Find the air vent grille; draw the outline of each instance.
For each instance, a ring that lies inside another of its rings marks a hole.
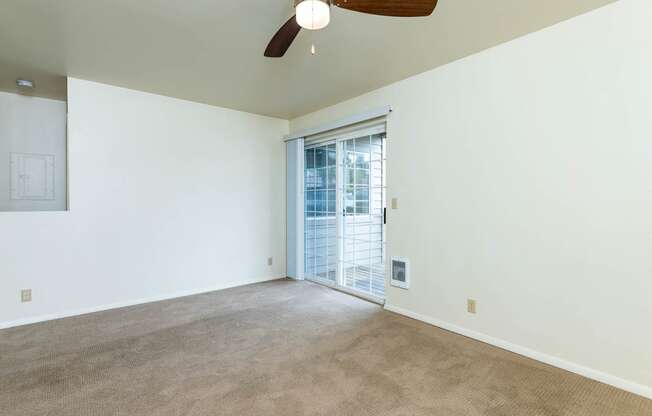
[[[397,287],[405,289],[409,289],[409,260],[405,258],[397,257],[392,257],[391,262],[391,285]]]

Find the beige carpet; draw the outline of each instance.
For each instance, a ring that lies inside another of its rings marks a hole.
[[[284,415],[440,415],[444,416],[469,415],[554,415],[617,416],[652,415],[652,401],[583,378],[510,353],[382,310],[376,305],[312,284],[284,280],[0,331],[0,412],[3,416],[52,415]]]

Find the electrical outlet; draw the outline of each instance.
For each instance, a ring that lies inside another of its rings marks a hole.
[[[25,290],[21,290],[21,302],[23,303],[32,301],[32,290],[30,289],[23,289]]]
[[[467,309],[468,313],[475,314],[477,313],[477,304],[476,300],[470,299],[468,299],[467,302]]]
[[[391,206],[394,210],[398,209],[398,198],[392,198],[391,201]]]
[[[269,257],[267,261],[268,266],[272,266],[273,264],[273,257]]]

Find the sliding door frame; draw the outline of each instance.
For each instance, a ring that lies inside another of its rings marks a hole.
[[[307,273],[305,275],[305,279],[331,288],[381,305],[385,303],[385,298],[346,287],[344,279],[344,222],[345,218],[343,202],[344,186],[343,180],[344,176],[343,143],[349,140],[376,134],[385,134],[385,139],[383,143],[383,180],[382,193],[383,203],[386,204],[386,186],[384,182],[385,168],[384,156],[386,152],[386,121],[382,120],[349,129],[340,133],[335,133],[316,140],[306,139],[304,154],[305,159],[305,150],[336,144],[336,218],[337,264],[336,281],[332,282]],[[386,227],[383,221],[382,228],[382,247],[384,264],[386,269]],[[387,272],[385,271],[384,279],[385,290],[387,290]],[[303,174],[305,178],[305,165]],[[305,194],[303,197],[305,202]]]

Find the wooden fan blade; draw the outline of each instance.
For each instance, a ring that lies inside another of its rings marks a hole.
[[[296,16],[293,16],[280,28],[271,40],[266,49],[264,55],[267,57],[282,57],[289,48],[300,31],[301,29],[296,20]]]
[[[386,16],[407,17],[415,17],[428,16],[432,14],[437,4],[437,0],[335,0],[334,4],[341,8],[353,11],[370,14]]]

